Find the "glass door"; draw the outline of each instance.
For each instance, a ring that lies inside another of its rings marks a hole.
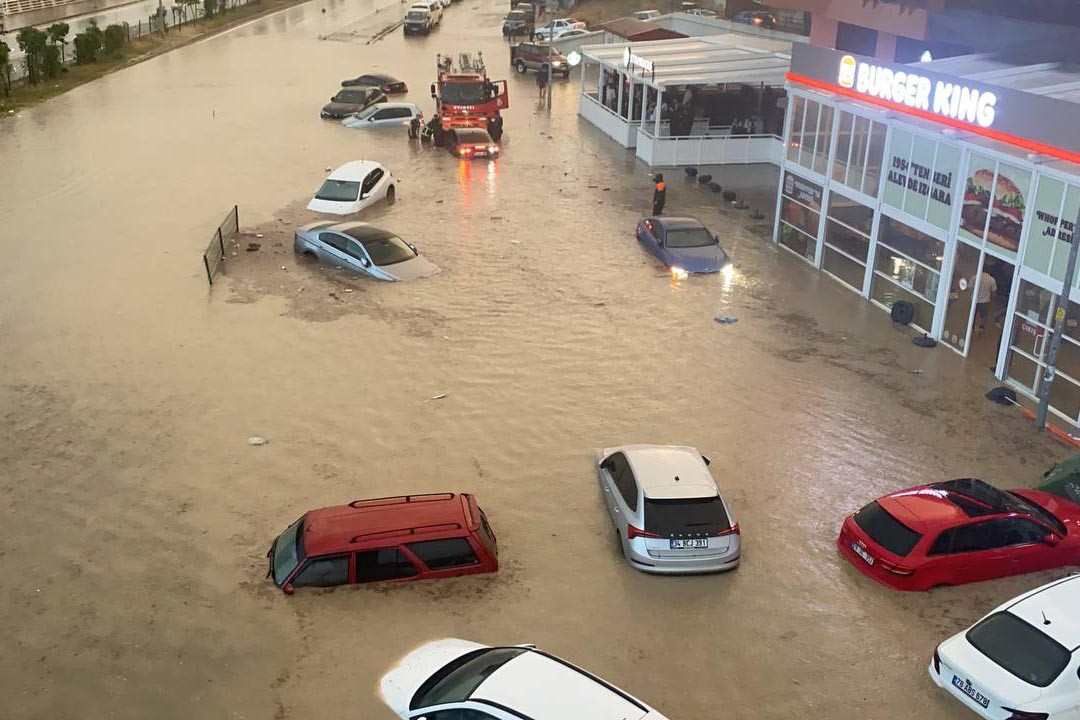
[[[980,275],[981,253],[979,249],[958,240],[956,244],[955,256],[942,337],[942,341],[963,355],[967,355],[971,329],[971,319],[977,290],[976,286]]]

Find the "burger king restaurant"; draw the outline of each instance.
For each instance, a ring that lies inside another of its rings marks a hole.
[[[1018,62],[991,55],[970,55],[910,65],[891,64],[826,48],[794,44],[787,86],[789,100],[774,235],[776,243],[887,312],[900,300],[912,306],[911,326],[994,373],[1022,394],[1034,399],[1040,386],[1080,201],[1080,77],[1075,65],[1058,62]],[[1080,424],[1080,284],[1074,280],[1074,299],[1066,310],[1065,333],[1051,396],[1051,412],[1076,427]]]

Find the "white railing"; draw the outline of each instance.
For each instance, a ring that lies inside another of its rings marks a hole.
[[[768,163],[779,166],[782,160],[783,139],[774,135],[701,135],[695,136],[657,137],[643,128],[637,129],[636,155],[650,166],[679,166]]]
[[[585,119],[618,142],[624,147],[633,148],[637,140],[639,121],[629,121],[601,103],[595,93],[581,93],[579,103],[579,114]]]

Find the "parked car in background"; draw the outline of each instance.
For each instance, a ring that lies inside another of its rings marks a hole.
[[[492,647],[460,639],[444,639],[426,643],[403,657],[380,681],[382,700],[403,720],[604,720],[667,720],[662,714],[629,694],[579,667],[530,645]]]
[[[552,75],[560,75],[566,79],[569,75],[571,68],[567,58],[550,45],[545,43],[523,42],[511,47],[510,57],[512,66],[520,73],[525,74],[529,69],[539,71],[546,64],[551,64]]]
[[[342,125],[351,128],[360,128],[382,126],[397,126],[408,125],[412,118],[420,115],[420,110],[415,104],[398,102],[386,102],[371,106],[362,111],[342,120]]]
[[[516,9],[511,11],[505,16],[502,27],[502,34],[505,36],[518,36],[527,37],[531,36],[534,28],[534,16],[530,13],[520,9]]]
[[[436,26],[440,24],[443,17],[443,6],[440,0],[421,0],[418,2],[414,2],[409,8],[427,8],[431,14],[432,24]]]
[[[480,128],[458,128],[448,131],[445,142],[448,149],[451,153],[463,159],[496,159],[500,153],[500,147],[492,138],[487,130]]]
[[[895,589],[918,591],[944,585],[955,585],[1080,564],[1080,505],[1057,496],[1034,490],[1002,491],[982,481],[968,478],[930,484],[898,491],[875,500],[845,519],[836,543],[839,551],[857,570],[880,583]]]
[[[471,494],[438,493],[352,501],[348,505],[333,506],[309,511],[293,523],[275,539],[268,552],[270,579],[288,595],[300,587],[328,587],[352,583],[393,582],[454,577],[460,575],[493,572],[498,569],[497,542],[484,512]]]
[[[731,263],[720,243],[719,237],[715,235],[697,219],[690,217],[646,217],[639,222],[636,229],[636,237],[647,250],[662,261],[675,276],[681,277],[688,273],[712,273],[721,271]]]
[[[947,691],[967,708],[986,720],[1076,720],[1080,715],[1080,626],[1077,620],[1080,603],[1080,575],[1056,580],[1004,603],[969,629],[946,640],[934,651],[928,670],[933,682]]]
[[[417,7],[415,6],[408,9],[404,18],[403,25],[403,33],[406,37],[411,34],[416,34],[429,35],[435,24],[430,10],[426,7]]]
[[[654,19],[661,16],[661,13],[657,10],[642,10],[631,13],[631,17],[640,21],[646,21]]]
[[[391,171],[379,163],[372,161],[349,161],[333,171],[315,193],[306,208],[318,212],[339,215],[352,215],[360,212],[383,199],[392,204],[396,199],[395,182]]]
[[[570,29],[557,33],[555,36],[555,40],[559,40],[588,34],[592,31],[585,29]]]
[[[631,567],[645,572],[675,574],[715,572],[735,569],[739,565],[741,549],[740,528],[707,467],[709,461],[692,447],[645,445],[629,445],[600,450],[595,461],[602,493],[624,555]]]
[[[769,29],[775,29],[777,26],[777,19],[775,15],[766,11],[741,11],[733,18],[733,22],[752,25]]]
[[[715,18],[717,17],[717,13],[711,10],[697,6],[696,3],[690,2],[681,3],[680,11],[688,14],[702,17]]]
[[[325,119],[340,119],[360,111],[376,103],[385,102],[387,98],[384,92],[376,87],[355,86],[344,88],[331,98],[329,103],[322,108],[320,115]]]
[[[386,95],[399,94],[403,94],[408,92],[407,84],[393,76],[383,73],[368,73],[353,79],[342,81],[342,87],[349,87],[359,85],[380,88]]]
[[[535,29],[534,34],[534,40],[539,41],[550,41],[555,38],[560,36],[561,33],[572,29],[584,29],[586,25],[572,18],[561,18],[559,19],[554,19],[545,25]]]
[[[415,246],[391,232],[357,221],[336,224],[332,221],[322,221],[303,226],[295,234],[294,247],[296,251],[380,280],[403,281],[429,276],[439,272],[439,268],[429,261],[420,256]]]

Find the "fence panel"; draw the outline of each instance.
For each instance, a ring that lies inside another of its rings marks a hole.
[[[208,279],[208,283],[212,286],[215,276],[225,263],[226,259],[226,246],[232,247],[239,233],[238,206],[235,205],[215,231],[203,255],[204,268]]]

